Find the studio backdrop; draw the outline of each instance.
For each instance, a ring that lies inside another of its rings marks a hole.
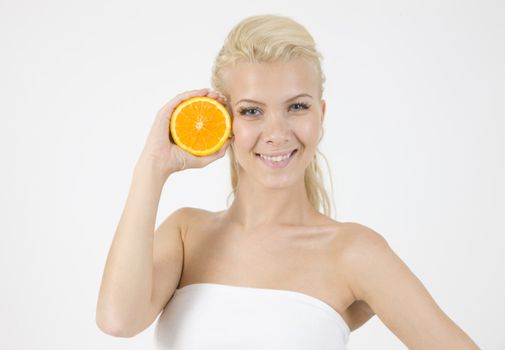
[[[247,2],[213,1],[28,1],[0,0],[0,162],[0,275],[0,349],[152,349],[154,324],[134,338],[115,338],[100,331],[95,322],[96,303],[105,260],[128,193],[133,170],[158,109],[182,91],[210,87],[211,65],[231,27],[248,15],[271,13],[288,16],[303,24],[313,36],[324,59],[326,114],[321,152],[326,156],[331,174],[323,161],[326,185],[333,183],[334,220],[360,223],[378,231],[427,288],[442,309],[485,350],[505,349],[504,301],[505,191],[505,7],[502,1],[286,1],[276,0]],[[214,211],[224,210],[231,187],[227,156],[202,169],[192,169],[172,175],[165,185],[158,210],[157,225],[177,208],[188,206]],[[350,335],[349,349],[407,349],[376,316]]]

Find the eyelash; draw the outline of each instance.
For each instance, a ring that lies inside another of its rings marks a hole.
[[[252,116],[256,116],[254,115],[247,115],[246,112],[252,110],[260,110],[259,108],[253,107],[244,107],[240,109],[239,112],[241,115]],[[295,102],[297,103],[293,103],[290,107],[294,105],[299,105],[303,108],[296,111],[306,110],[310,108],[310,105],[302,102]]]

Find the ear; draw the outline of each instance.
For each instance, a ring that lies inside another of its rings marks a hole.
[[[326,108],[326,103],[324,99],[322,99],[321,102],[321,108],[322,112],[321,117],[321,125],[323,125],[325,116]]]

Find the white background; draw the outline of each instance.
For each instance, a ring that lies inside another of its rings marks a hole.
[[[505,349],[504,262],[505,154],[505,4],[501,1],[283,1],[277,0],[240,2],[222,1],[143,2],[107,1],[0,1],[0,147],[1,165],[0,226],[0,349],[151,349],[154,324],[135,338],[116,338],[102,333],[95,324],[95,307],[105,259],[129,189],[133,167],[141,151],[157,110],[179,92],[210,86],[211,65],[231,27],[249,15],[272,13],[289,16],[309,29],[325,58],[327,114],[322,150],[329,160],[335,189],[336,220],[362,223],[381,233],[423,283],[448,315],[484,349]],[[191,169],[170,177],[164,188],[157,218],[158,224],[177,207],[192,206],[215,211],[224,209],[230,188],[227,157],[201,169]],[[377,316],[350,335],[349,349],[407,349]]]

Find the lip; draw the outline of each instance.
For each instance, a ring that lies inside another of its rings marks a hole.
[[[258,159],[260,161],[265,165],[271,168],[277,169],[279,168],[283,168],[287,167],[295,156],[296,151],[297,153],[297,148],[291,152],[285,153],[283,154],[291,154],[291,155],[288,159],[278,162],[274,161],[270,161],[261,157],[260,154],[255,155]]]
[[[278,156],[282,156],[290,154],[296,150],[298,149],[293,149],[291,150],[283,151],[279,151],[271,153],[256,153],[256,155],[261,155],[259,154],[266,156],[273,157]]]

